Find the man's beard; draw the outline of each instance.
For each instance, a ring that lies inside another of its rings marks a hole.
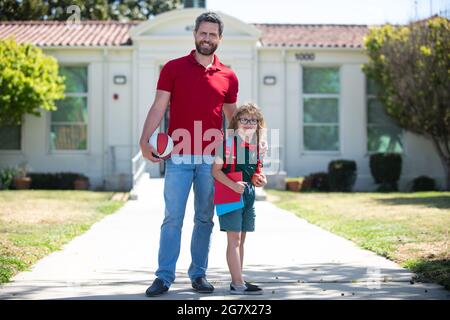
[[[203,55],[208,56],[212,55],[217,49],[218,45],[210,42],[207,42],[211,45],[210,46],[209,48],[203,48],[201,47],[200,42],[195,42],[195,44],[197,52],[198,52]]]

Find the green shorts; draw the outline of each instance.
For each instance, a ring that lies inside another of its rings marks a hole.
[[[255,229],[255,210],[254,206],[255,198],[255,187],[250,182],[246,186],[243,194],[244,208],[239,209],[225,214],[220,216],[219,217],[220,231],[242,232],[253,232]]]

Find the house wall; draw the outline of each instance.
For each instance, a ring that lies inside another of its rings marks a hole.
[[[327,50],[306,50],[261,48],[258,52],[258,102],[263,111],[269,129],[279,129],[281,146],[281,170],[285,170],[290,177],[305,176],[313,172],[327,171],[328,162],[338,159],[349,159],[357,161],[358,175],[354,190],[361,191],[368,191],[376,189],[369,167],[369,159],[370,155],[367,150],[367,142],[366,81],[365,76],[361,69],[361,65],[367,61],[367,57],[360,51],[352,50],[339,51]],[[315,152],[303,150],[302,123],[303,115],[302,80],[302,66],[334,66],[340,68],[340,83],[341,87],[339,111],[339,122],[340,150],[333,152]],[[411,186],[411,180],[420,175],[425,174],[436,179],[442,188],[444,185],[444,170],[430,140],[407,131],[403,132],[403,166],[401,179],[399,184],[400,190],[409,190]],[[295,54],[301,52],[315,53],[315,60],[311,62],[301,62],[295,59]],[[277,80],[276,85],[263,85],[264,76],[275,76]]]
[[[189,54],[191,50],[195,48],[193,33],[193,22],[198,14],[199,10],[186,10],[186,15],[177,17],[177,13],[170,13],[167,19],[153,21],[148,28],[132,38],[136,48],[134,69],[136,73],[137,89],[136,94],[137,98],[135,107],[137,111],[135,120],[137,125],[134,129],[134,141],[138,142],[146,116],[153,102],[156,92],[156,87],[159,76],[160,67],[170,60]],[[256,79],[257,73],[256,44],[257,38],[248,34],[243,30],[242,23],[233,20],[225,22],[225,28],[222,42],[216,53],[222,63],[231,67],[239,78],[239,86],[238,103],[257,100],[257,94]],[[152,177],[160,177],[163,169],[161,164],[155,164],[148,162],[147,169]]]
[[[46,49],[45,53],[55,57],[60,65],[77,65],[88,66],[88,147],[86,151],[50,151],[50,112],[42,112],[41,117],[26,115],[22,127],[22,151],[0,151],[0,162],[2,167],[15,166],[22,163],[26,163],[32,172],[75,172],[87,175],[90,179],[92,189],[107,187],[108,188],[129,187],[131,182],[129,175],[131,168],[130,158],[131,130],[131,118],[129,109],[131,97],[131,84],[129,80],[126,85],[118,86],[113,84],[113,74],[124,74],[130,80],[131,70],[131,52],[98,49],[94,50],[66,49]],[[113,100],[112,93],[119,93],[119,100]],[[116,176],[122,173],[128,175],[119,180]],[[114,151],[116,162],[113,166],[113,155]],[[115,146],[115,150],[110,149]]]
[[[226,17],[224,38],[217,52],[221,62],[232,67],[239,79],[238,105],[250,101],[256,102],[262,109],[269,129],[278,129],[281,163],[278,171],[286,171],[288,176],[304,176],[316,171],[326,171],[329,161],[337,159],[351,159],[357,161],[358,173],[355,190],[375,190],[369,168],[369,154],[367,150],[365,77],[360,67],[368,59],[361,50],[349,49],[315,49],[309,50],[281,47],[275,48],[261,47],[252,28],[230,17]],[[28,163],[33,172],[57,172],[66,171],[82,173],[90,177],[92,188],[126,189],[131,186],[131,159],[139,150],[139,139],[145,119],[154,99],[160,67],[169,60],[188,54],[194,47],[192,24],[198,12],[186,10],[182,17],[177,13],[171,13],[162,18],[144,23],[142,31],[133,35],[133,46],[106,48],[44,48],[46,53],[55,57],[63,65],[88,65],[88,106],[89,110],[88,151],[49,151],[50,113],[44,111],[42,117],[26,116],[22,131],[22,151],[0,151],[0,163],[2,167]],[[302,66],[335,66],[340,68],[341,87],[339,113],[340,150],[336,152],[308,152],[303,149],[303,133]],[[431,142],[425,138],[405,131],[403,138],[403,169],[400,185],[401,190],[408,190],[410,181],[415,177],[425,174],[438,180],[440,187],[444,187],[444,171]],[[300,52],[315,53],[315,61],[297,61],[295,54]],[[152,177],[160,177],[161,164],[148,163],[147,169]],[[123,85],[113,84],[114,75],[124,75],[128,81]],[[266,85],[262,82],[265,76],[276,76],[276,85]],[[113,98],[114,94],[118,94],[118,99]]]

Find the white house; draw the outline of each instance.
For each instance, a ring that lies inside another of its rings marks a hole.
[[[230,66],[236,73],[240,82],[238,102],[254,101],[262,107],[269,129],[279,129],[280,175],[300,176],[319,171],[326,171],[329,161],[336,159],[351,159],[357,161],[358,175],[355,190],[371,190],[375,188],[369,169],[369,154],[379,151],[395,151],[403,154],[403,166],[400,188],[405,190],[412,179],[420,175],[432,176],[444,187],[444,170],[431,142],[424,138],[398,128],[385,116],[360,66],[368,60],[361,45],[369,26],[361,25],[248,24],[222,13],[225,26],[224,37],[217,54],[223,63]],[[83,21],[78,25],[68,25],[63,22],[0,22],[0,39],[14,35],[17,42],[31,42],[57,59],[67,80],[66,98],[58,103],[60,111],[43,113],[42,117],[26,116],[23,125],[17,128],[2,128],[0,132],[0,168],[26,162],[34,172],[78,172],[89,176],[93,188],[122,189],[131,187],[134,170],[132,160],[139,151],[138,142],[146,114],[153,101],[160,68],[169,60],[187,54],[194,46],[192,31],[195,19],[204,9],[175,9],[148,21],[127,23],[95,21]],[[163,165],[147,163],[147,170],[153,178],[163,175]],[[163,123],[160,130],[164,130],[168,123]]]

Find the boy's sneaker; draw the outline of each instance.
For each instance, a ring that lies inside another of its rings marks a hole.
[[[248,287],[257,288],[262,291],[262,290],[263,289],[258,286],[246,281],[244,281],[246,286]]]
[[[261,288],[256,285],[246,282],[242,285],[237,286],[232,283],[230,285],[230,294],[235,295],[261,295],[264,293],[263,292],[262,288]]]

